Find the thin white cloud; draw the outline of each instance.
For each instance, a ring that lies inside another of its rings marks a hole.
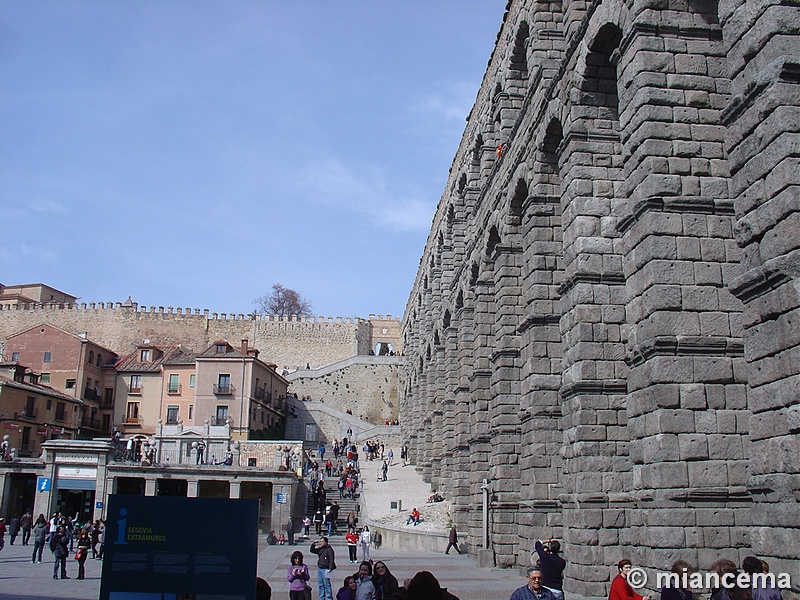
[[[325,159],[318,163],[306,167],[299,181],[302,189],[313,201],[334,206],[340,209],[365,215],[376,225],[403,232],[410,231],[425,231],[429,229],[438,199],[431,201],[393,191],[389,188],[381,171],[376,168],[357,173],[336,159]]]
[[[34,212],[42,214],[53,214],[57,215],[67,213],[66,208],[61,204],[50,199],[42,198],[32,200],[29,206]]]
[[[477,87],[471,83],[462,82],[446,84],[436,93],[429,94],[419,98],[411,107],[414,112],[428,113],[433,119],[445,119],[449,121],[455,121],[462,127],[475,101]]]

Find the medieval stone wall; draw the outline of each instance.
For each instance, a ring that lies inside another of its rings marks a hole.
[[[351,411],[354,416],[376,425],[381,425],[387,420],[394,420],[398,418],[398,368],[402,359],[397,357],[376,357],[368,356],[352,361],[346,361],[338,368],[329,368],[318,371],[298,371],[290,375],[290,391],[299,397],[324,403],[342,412]]]
[[[706,570],[715,559],[758,554],[777,572],[799,572],[798,485],[800,478],[800,378],[798,308],[798,132],[800,128],[800,14],[796,3],[776,1],[648,0],[543,1],[511,0],[436,214],[403,321],[404,371],[401,376],[400,414],[405,436],[425,477],[454,497],[455,522],[479,546],[483,480],[491,490],[490,542],[497,564],[527,564],[535,538],[563,538],[569,563],[564,588],[581,596],[606,596],[610,566],[624,556],[649,569],[666,569],[678,557]]]
[[[278,365],[279,372],[285,367],[291,371],[309,366],[316,368],[359,355],[368,355],[373,346],[371,322],[365,319],[333,317],[299,318],[283,318],[261,315],[255,318],[241,314],[211,313],[207,310],[166,307],[139,307],[134,303],[113,303],[109,302],[74,305],[27,305],[0,310],[0,339],[42,323],[48,323],[72,333],[86,332],[89,339],[124,356],[147,338],[154,344],[181,344],[198,353],[218,340],[226,340],[237,346],[243,338],[249,338],[250,346],[261,350],[260,358]],[[390,316],[376,315],[382,331],[393,321]],[[391,339],[391,335],[381,334],[381,340]],[[394,336],[395,345],[399,346],[399,336]]]

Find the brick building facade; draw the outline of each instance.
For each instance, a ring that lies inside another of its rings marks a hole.
[[[665,569],[678,557],[706,570],[719,557],[763,556],[775,572],[797,573],[800,566],[800,438],[798,290],[798,132],[800,128],[800,13],[795,3],[694,0],[511,1],[436,214],[402,324],[406,370],[402,373],[400,411],[404,434],[427,479],[454,499],[454,520],[476,546],[482,545],[482,495],[489,490],[489,550],[498,564],[527,564],[536,538],[562,537],[570,563],[565,588],[585,597],[608,595],[609,567],[624,556],[649,569]]]

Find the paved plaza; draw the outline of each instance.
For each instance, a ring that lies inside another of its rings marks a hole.
[[[441,584],[462,600],[508,600],[512,591],[523,584],[523,579],[518,570],[479,569],[474,558],[465,555],[417,554],[372,550],[372,559],[385,561],[390,570],[401,582],[421,570],[429,570],[438,578]],[[46,548],[41,564],[30,564],[31,546],[22,546],[19,540],[13,547],[7,542],[0,554],[0,599],[29,600],[46,598],[51,600],[72,599],[96,599],[99,595],[102,562],[98,560],[87,559],[85,580],[76,580],[77,563],[71,556],[68,562],[69,580],[52,580],[53,557]],[[300,549],[311,569],[311,582],[314,588],[313,599],[317,599],[316,570],[316,557],[307,552],[311,542],[301,539],[297,546],[268,546],[263,542],[259,549],[258,574],[269,582],[273,590],[273,598],[288,599],[288,584],[286,580],[286,570],[291,552]],[[345,576],[357,569],[347,561],[347,551],[341,536],[334,536],[331,541],[337,556],[338,575],[334,579],[334,593],[341,586]]]

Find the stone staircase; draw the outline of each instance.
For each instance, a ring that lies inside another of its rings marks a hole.
[[[356,493],[354,498],[339,498],[338,488],[334,487],[337,482],[333,477],[325,480],[324,485],[328,501],[335,502],[340,506],[339,516],[336,525],[337,533],[333,534],[343,536],[347,530],[346,519],[349,512],[354,512],[359,522],[361,522],[359,501],[360,497],[360,492]],[[314,514],[313,507],[313,499],[310,492],[307,495],[306,510],[305,514],[312,518]],[[315,531],[312,525],[311,532]]]

